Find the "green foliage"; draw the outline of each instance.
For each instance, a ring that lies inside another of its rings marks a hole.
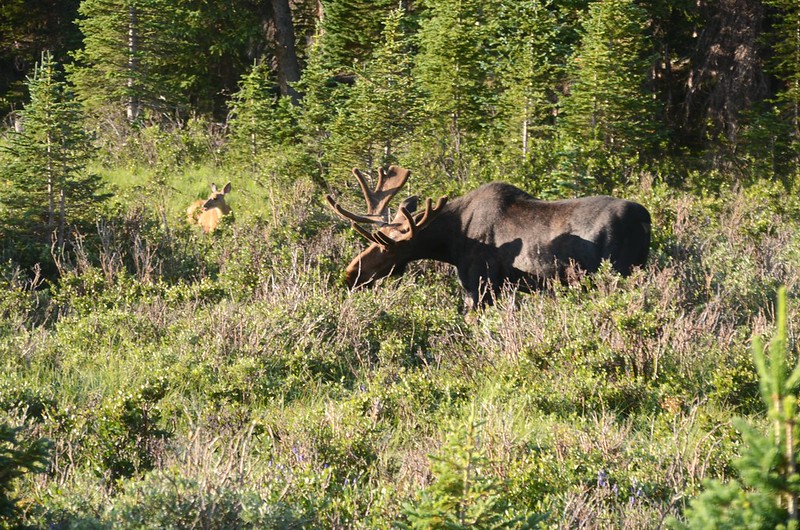
[[[147,382],[131,393],[120,391],[115,398],[101,407],[90,423],[90,427],[93,432],[92,441],[87,449],[87,461],[92,462],[98,475],[108,474],[112,481],[147,471],[153,468],[160,445],[170,434],[160,427],[161,415],[159,403],[166,393],[167,387],[164,378],[153,382]]]
[[[418,38],[420,50],[415,61],[415,75],[422,90],[426,116],[430,119],[425,132],[432,137],[425,150],[430,152],[440,169],[457,178],[466,179],[469,165],[468,148],[475,147],[478,135],[487,128],[494,113],[496,94],[490,87],[495,75],[492,68],[496,55],[495,46],[491,39],[495,31],[490,8],[485,2],[474,0],[428,0],[426,15],[420,22]]]
[[[330,171],[335,175],[349,173],[348,169],[355,166],[370,171],[399,162],[398,158],[408,151],[408,145],[419,121],[418,98],[411,72],[411,47],[409,37],[403,33],[403,13],[396,9],[387,16],[382,37],[374,52],[372,60],[359,68],[354,87],[348,91],[348,98],[330,124],[330,137],[326,143]]]
[[[556,99],[553,89],[563,76],[563,49],[560,45],[563,38],[554,8],[550,2],[537,0],[501,2],[497,13],[499,52],[502,66],[497,69],[498,81],[504,89],[497,104],[501,112],[497,119],[501,121],[499,139],[503,144],[501,174],[503,179],[517,180],[538,197],[547,184],[543,182],[553,163],[553,154],[549,146],[553,140],[555,132],[553,120]]]
[[[178,77],[169,75],[171,69],[179,67],[178,57],[188,57],[191,42],[185,32],[187,22],[194,20],[194,13],[173,3],[156,0],[138,0],[134,2],[120,2],[116,0],[89,0],[81,3],[79,25],[84,36],[84,47],[75,54],[77,64],[70,77],[80,98],[95,112],[111,103],[125,102],[128,120],[134,121],[140,118],[143,108],[169,112],[174,106],[185,102],[181,85],[191,84],[191,77]],[[163,102],[159,100],[159,95],[166,96]]]
[[[21,511],[18,505],[19,500],[13,497],[15,481],[27,473],[39,473],[44,472],[48,463],[52,444],[49,440],[42,438],[34,439],[27,435],[22,427],[13,427],[7,423],[0,421],[0,528],[17,528],[21,521]]]
[[[321,22],[324,59],[327,67],[337,72],[347,72],[360,63],[370,59],[376,43],[380,41],[382,30],[383,20],[398,3],[391,0],[323,0],[324,17]]]
[[[565,148],[572,155],[566,160],[572,171],[595,180],[601,189],[610,190],[616,185],[624,183],[626,167],[637,166],[637,158],[648,153],[658,142],[656,108],[652,95],[645,91],[645,81],[652,59],[645,36],[647,13],[631,0],[614,0],[592,3],[583,23],[583,34],[580,44],[571,60],[571,81],[569,95],[563,101],[564,118],[560,122]]]
[[[201,520],[204,528],[233,529],[287,528],[303,521],[293,515],[291,508],[277,499],[264,499],[258,492],[250,490],[243,484],[226,484],[200,483],[170,471],[148,474],[143,481],[130,484],[115,501],[103,522],[110,528],[139,529],[192,528]]]
[[[290,181],[287,175],[299,175],[309,170],[311,163],[305,149],[298,144],[302,133],[298,125],[298,110],[292,106],[290,98],[277,96],[275,83],[271,78],[267,64],[255,64],[250,72],[241,79],[239,91],[232,97],[230,119],[230,133],[226,147],[227,151],[227,160],[256,175],[259,180],[273,184],[284,184]]]
[[[108,196],[100,193],[101,183],[99,176],[89,171],[87,167],[93,152],[90,135],[83,129],[83,115],[64,82],[60,80],[56,65],[50,53],[44,53],[34,75],[28,82],[31,100],[22,113],[24,129],[11,135],[9,144],[10,160],[0,171],[0,176],[11,186],[0,203],[0,220],[6,228],[7,246],[13,249],[12,253],[21,265],[28,267],[38,262],[49,262],[48,254],[52,245],[56,253],[64,252],[70,230],[83,228],[94,223],[100,202]]]
[[[773,47],[775,52],[774,63],[774,69],[779,75],[783,82],[783,86],[777,97],[778,103],[777,110],[789,119],[772,119],[772,129],[779,133],[782,125],[788,129],[788,155],[794,175],[800,174],[800,35],[797,30],[800,25],[800,7],[790,0],[767,0],[766,4],[778,10],[775,18],[776,24]],[[785,138],[777,137],[777,143]]]
[[[432,472],[434,482],[420,493],[418,500],[405,506],[404,514],[410,522],[402,528],[427,529],[449,528],[456,529],[474,528],[481,529],[519,528],[534,528],[540,518],[515,513],[505,494],[506,489],[503,484],[492,477],[490,463],[481,447],[480,426],[472,413],[466,423],[451,433],[439,455],[430,457],[433,461]]]
[[[798,440],[800,429],[797,424],[797,392],[800,387],[800,363],[790,373],[787,366],[788,342],[786,296],[785,288],[781,288],[777,295],[776,333],[768,348],[764,346],[759,336],[753,338],[753,354],[758,371],[762,398],[767,408],[767,417],[771,422],[770,434],[766,435],[739,418],[734,425],[742,432],[743,452],[735,462],[740,477],[738,481],[727,484],[717,481],[709,481],[704,492],[695,500],[687,511],[687,521],[685,526],[673,520],[674,526],[682,528],[798,528],[798,496],[800,492],[800,475],[797,470]]]

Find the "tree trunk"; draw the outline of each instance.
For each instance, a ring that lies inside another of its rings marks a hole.
[[[48,211],[47,230],[48,232],[52,231],[55,224],[55,183],[52,148],[52,141],[50,136],[48,133],[46,140],[47,172]]]
[[[140,111],[140,103],[138,98],[135,94],[135,79],[137,76],[139,67],[138,48],[138,13],[135,5],[129,6],[128,35],[128,62],[127,66],[128,72],[127,86],[128,90],[128,96],[126,112],[128,120],[132,122],[138,118]]]
[[[60,194],[59,215],[57,233],[57,247],[59,251],[63,251],[65,244],[66,220],[66,191],[62,182],[62,186],[60,190]]]
[[[288,0],[271,0],[272,12],[275,29],[275,49],[278,71],[278,78],[281,94],[290,96],[294,105],[299,103],[299,93],[290,85],[300,79],[300,69],[295,46],[295,37],[291,11]]]

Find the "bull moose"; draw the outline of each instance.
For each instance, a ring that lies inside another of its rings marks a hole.
[[[232,183],[228,182],[220,191],[214,183],[211,184],[211,193],[206,200],[199,199],[187,208],[187,219],[190,224],[196,224],[200,225],[205,233],[209,233],[216,229],[222,217],[231,213],[231,208],[225,202],[224,196],[230,192]]]
[[[326,196],[329,206],[372,244],[354,258],[346,268],[345,279],[351,289],[372,283],[390,274],[401,275],[409,262],[422,259],[436,260],[455,265],[460,283],[468,295],[467,302],[472,308],[491,303],[504,285],[514,285],[524,291],[539,289],[552,279],[564,281],[573,264],[590,273],[597,271],[604,259],[609,260],[614,270],[625,276],[646,262],[649,253],[651,218],[647,209],[638,203],[606,196],[599,196],[553,201],[538,200],[516,187],[506,183],[492,182],[450,202],[444,195],[434,204],[427,198],[423,211],[417,212],[417,197],[404,200],[392,220],[387,205],[404,185],[411,173],[408,169],[392,166],[387,170],[380,169],[374,190],[370,188],[364,175],[357,169],[352,169],[367,203],[367,214],[352,213],[337,203],[331,195]],[[377,224],[375,231],[367,231],[361,224]]]

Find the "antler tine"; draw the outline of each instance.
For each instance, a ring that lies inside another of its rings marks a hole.
[[[409,170],[395,166],[390,166],[387,172],[384,168],[379,168],[375,187],[374,191],[370,189],[365,176],[358,168],[353,168],[352,172],[358,181],[368,207],[367,215],[380,217],[386,222],[388,222],[388,216],[387,207],[389,202],[399,191],[405,184],[410,174]]]
[[[380,190],[383,188],[385,179],[386,177],[386,173],[383,167],[379,167],[378,170],[378,177],[376,185],[376,190]]]
[[[417,228],[422,228],[435,217],[431,214],[437,214],[443,206],[447,203],[448,197],[446,196],[441,196],[434,207],[432,209],[432,200],[429,198],[426,199],[425,209],[421,216],[419,216],[417,220],[413,221]]]
[[[442,195],[434,208],[432,205],[432,201],[430,198],[426,199],[425,209],[421,214],[417,214],[415,220],[415,214],[410,213],[405,207],[400,206],[400,214],[405,218],[405,222],[408,227],[408,231],[400,238],[403,240],[413,239],[420,229],[424,228],[436,216],[447,201],[447,197]]]
[[[365,177],[358,168],[353,168],[352,171],[353,174],[356,178],[362,191],[362,193],[366,201],[368,210],[367,211],[370,216],[376,213],[374,210],[374,198],[373,193],[370,189]]]
[[[341,206],[334,200],[332,196],[328,194],[326,198],[329,205],[339,216],[345,219],[359,223],[375,223],[384,224],[383,218],[379,216],[367,215],[365,216],[353,213],[347,210]]]
[[[369,241],[377,244],[385,248],[391,246],[395,242],[380,232],[377,231],[372,233],[360,226],[357,222],[372,223],[378,223],[383,224],[381,220],[377,220],[372,218],[358,215],[348,211],[337,204],[331,195],[326,195],[327,202],[334,211],[344,219],[351,221],[351,227],[362,236]]]
[[[381,244],[375,237],[374,234],[369,232],[362,227],[355,223],[351,223],[351,227],[362,236],[369,241],[376,243]]]
[[[401,214],[405,217],[409,230],[408,235],[407,233],[407,238],[410,239],[414,237],[417,231],[418,227],[414,220],[412,215],[406,208],[401,206],[400,209]]]

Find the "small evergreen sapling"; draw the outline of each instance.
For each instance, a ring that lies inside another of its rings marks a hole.
[[[403,510],[409,524],[398,523],[398,527],[408,529],[519,529],[536,528],[542,517],[515,510],[504,493],[506,489],[502,481],[490,475],[489,461],[480,449],[479,434],[481,423],[477,421],[472,413],[466,423],[460,426],[448,440],[438,457],[431,455],[434,482],[421,492],[416,503],[406,503]]]
[[[741,431],[743,440],[743,453],[733,464],[739,472],[739,480],[727,483],[714,480],[706,482],[706,490],[690,504],[685,524],[672,520],[672,528],[701,529],[798,529],[798,496],[800,492],[800,476],[797,471],[798,442],[797,407],[797,393],[800,388],[800,362],[790,373],[787,364],[789,349],[787,326],[786,289],[782,288],[778,291],[777,314],[777,332],[767,348],[758,336],[753,338],[753,353],[760,380],[761,395],[767,407],[767,416],[771,423],[769,432],[765,435],[742,419],[735,420],[734,425]]]
[[[13,496],[14,488],[14,482],[25,474],[31,472],[43,472],[46,468],[52,443],[44,438],[32,440],[20,436],[22,428],[0,423],[0,528],[14,528],[18,522],[19,512],[17,501]]]

